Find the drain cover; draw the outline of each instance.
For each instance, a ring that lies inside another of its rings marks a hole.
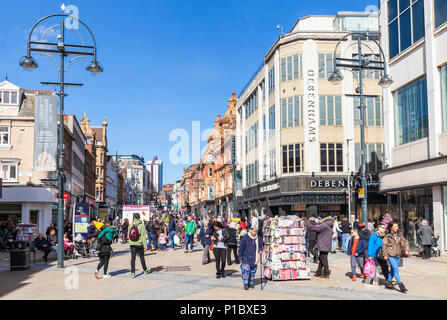
[[[169,272],[182,271],[190,271],[190,267],[188,266],[170,266],[165,268],[165,272]]]

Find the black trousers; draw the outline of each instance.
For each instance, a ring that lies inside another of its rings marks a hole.
[[[423,245],[424,249],[424,255],[426,259],[429,259],[431,256],[431,245]]]
[[[389,268],[387,260],[381,259],[382,258],[377,258],[378,263],[380,266],[383,274],[386,280],[388,279],[389,272]]]
[[[104,275],[108,274],[107,273],[110,257],[110,253],[101,253],[103,254],[99,254],[100,261],[97,267],[98,272],[101,268],[102,267],[104,267]]]
[[[231,253],[233,252],[235,259],[235,263],[239,263],[238,255],[237,250],[237,246],[233,246],[235,247],[228,247],[227,252],[227,261],[228,265],[230,265],[232,264],[231,257]]]
[[[220,276],[224,275],[224,271],[226,263],[226,253],[227,249],[223,248],[214,248],[213,251],[216,261],[216,275],[220,275]]]
[[[141,264],[144,271],[148,270],[145,262],[144,251],[144,247],[142,246],[131,246],[133,245],[130,246],[131,252],[131,273],[135,273],[135,265],[136,255],[138,254],[140,258]]]
[[[316,260],[318,256],[318,250],[315,249],[315,247],[316,241],[314,240],[309,240],[309,252],[314,256],[314,260]]]
[[[38,249],[44,253],[44,258],[48,257],[48,256],[51,251],[52,250],[50,246],[46,246],[48,247],[42,247]]]
[[[328,276],[329,274],[328,254],[328,252],[324,252],[320,251],[319,254],[319,263],[317,271],[317,274],[320,275]]]

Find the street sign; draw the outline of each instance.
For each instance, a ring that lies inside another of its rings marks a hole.
[[[364,188],[359,188],[358,191],[358,197],[359,199],[363,199],[364,197]]]

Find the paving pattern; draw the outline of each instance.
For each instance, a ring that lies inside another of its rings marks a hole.
[[[214,262],[203,266],[201,260],[202,253],[200,245],[193,253],[184,253],[181,247],[174,251],[158,252],[146,252],[146,261],[152,272],[148,275],[144,274],[137,258],[137,278],[130,279],[130,253],[127,245],[116,244],[109,268],[111,278],[97,280],[92,276],[98,262],[97,257],[64,261],[66,268],[57,270],[55,260],[48,263],[40,261],[32,265],[31,270],[19,272],[10,272],[8,258],[0,254],[0,299],[111,299],[136,300],[177,299],[206,300],[210,299],[231,300],[261,299],[284,300],[329,299],[373,299],[377,300],[412,299],[447,299],[447,275],[445,271],[447,259],[443,257],[428,261],[415,258],[405,259],[404,266],[401,270],[401,277],[409,290],[409,294],[403,294],[396,290],[387,290],[382,286],[373,286],[364,284],[360,281],[352,282],[349,277],[350,266],[348,257],[341,253],[330,254],[331,279],[314,278],[310,280],[294,281],[264,282],[262,291],[259,271],[255,282],[256,288],[246,291],[242,288],[239,265],[227,266],[227,277],[223,279],[216,279]],[[311,271],[315,271],[317,265],[310,262]]]

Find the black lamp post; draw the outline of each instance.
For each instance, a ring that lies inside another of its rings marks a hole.
[[[93,74],[97,74],[102,72],[103,68],[97,60],[96,49],[96,42],[93,34],[86,24],[77,18],[66,14],[54,14],[45,17],[36,22],[30,31],[27,44],[27,55],[20,59],[19,64],[27,71],[32,71],[38,67],[37,61],[31,56],[31,52],[38,52],[48,56],[49,53],[58,54],[60,57],[59,73],[60,71],[60,82],[44,82],[47,84],[59,86],[60,108],[58,155],[58,165],[57,169],[59,193],[58,196],[58,248],[57,252],[58,258],[58,268],[63,268],[63,259],[64,253],[63,249],[64,219],[64,188],[65,176],[63,171],[64,145],[64,98],[66,94],[64,90],[66,86],[78,86],[81,84],[75,84],[65,83],[64,77],[70,63],[76,59],[82,57],[91,56],[94,58],[85,69]],[[90,34],[93,41],[93,46],[85,46],[81,37],[82,44],[69,44],[65,43],[65,19],[68,17],[77,21],[84,26]],[[42,22],[53,17],[62,17],[61,25],[51,27],[44,32],[44,36],[49,29],[56,27],[60,27],[60,33],[57,38],[57,43],[53,43],[41,41],[31,41],[31,37],[36,27]],[[77,56],[68,62],[66,70],[65,68],[65,58],[71,55]]]
[[[363,70],[378,70],[383,72],[380,80],[378,84],[383,87],[387,87],[393,83],[392,78],[387,73],[385,58],[383,51],[379,44],[376,40],[366,33],[352,32],[342,37],[337,44],[334,50],[333,61],[334,68],[328,76],[328,81],[335,84],[339,83],[343,78],[339,68],[346,68],[351,70],[358,71],[359,77],[359,86],[356,93],[359,93],[360,103],[358,107],[360,109],[361,143],[361,179],[364,196],[362,200],[362,214],[363,222],[367,223],[367,187],[366,170],[365,147],[365,109],[363,89]],[[358,55],[357,59],[338,58],[336,55],[337,49],[341,42],[348,37],[352,37],[353,35],[357,36]],[[374,42],[380,50],[382,61],[373,61],[366,58],[362,51],[362,37],[370,40]]]

